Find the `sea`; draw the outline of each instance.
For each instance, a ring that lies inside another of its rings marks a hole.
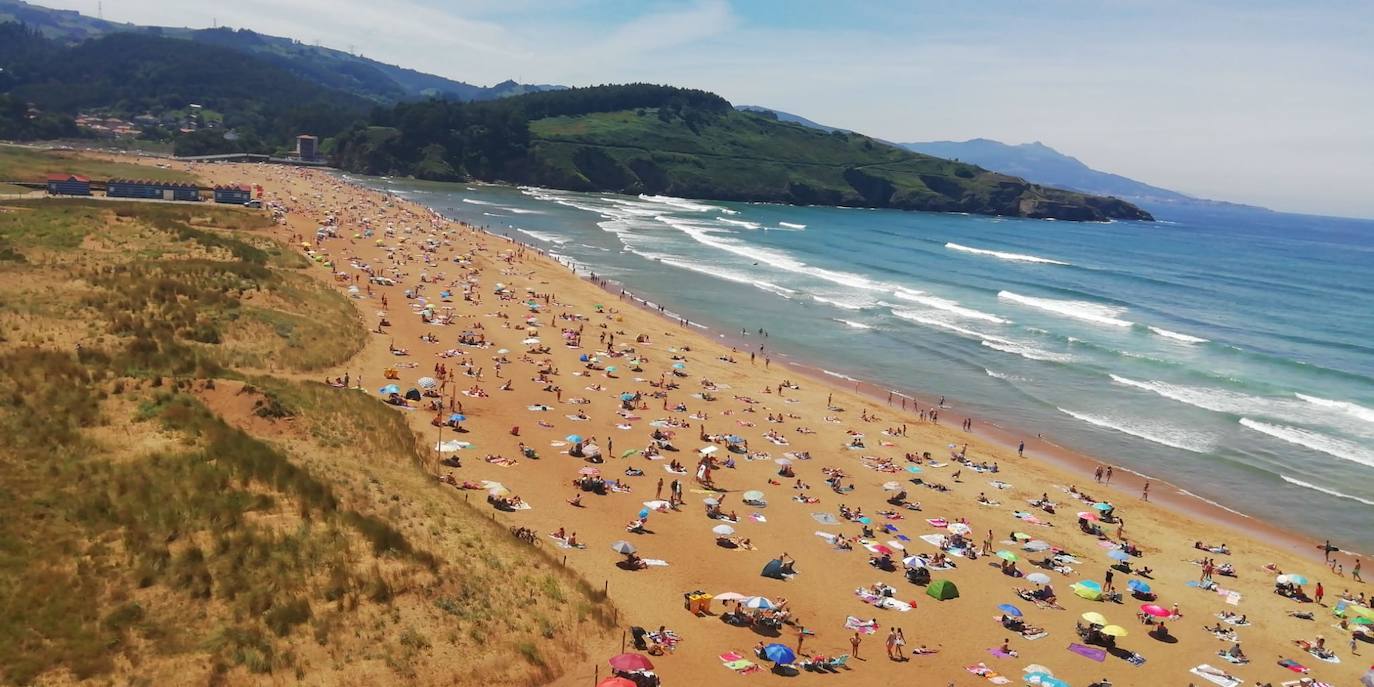
[[[706,329],[846,378],[944,398],[953,411],[970,414],[1167,481],[1224,508],[1357,551],[1374,552],[1374,221],[1277,213],[1234,207],[1154,208],[1157,222],[1084,223],[884,210],[789,206],[361,177],[347,177],[544,250],[585,272],[594,272]]]

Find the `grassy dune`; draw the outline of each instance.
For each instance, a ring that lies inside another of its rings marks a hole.
[[[0,203],[0,433],[6,440],[0,448],[0,684],[111,679],[121,684],[246,684],[261,675],[329,682],[343,676],[366,683],[480,681],[528,685],[552,676],[578,636],[605,630],[612,610],[600,595],[434,484],[423,468],[423,451],[402,417],[365,395],[271,374],[315,371],[344,361],[363,347],[365,336],[348,301],[303,273],[308,264],[261,236],[269,220],[243,209],[69,200]]]
[[[71,173],[90,177],[97,180],[112,178],[129,178],[185,182],[194,181],[194,177],[184,172],[145,165],[105,160],[82,156],[74,152],[42,150],[16,146],[0,145],[0,181],[41,181],[50,173]]]

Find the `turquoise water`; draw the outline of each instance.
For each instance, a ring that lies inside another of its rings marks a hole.
[[[948,397],[950,405],[1180,485],[1217,504],[1367,552],[1374,547],[1374,222],[1234,210],[1161,212],[1157,223],[1087,224],[873,210],[744,204],[484,186],[362,179],[444,213],[546,249],[718,332],[768,329],[768,348],[843,375]]]

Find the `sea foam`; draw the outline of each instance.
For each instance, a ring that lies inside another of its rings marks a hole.
[[[1367,505],[1374,506],[1374,500],[1367,499],[1343,493],[1335,490],[1322,487],[1292,478],[1286,475],[1280,474],[1280,477],[1284,482],[1316,491],[1335,497],[1352,500]]]
[[[951,242],[947,242],[944,247],[966,253],[989,256],[1008,261],[1045,264],[1067,266],[1072,263],[1031,255],[974,248]]]
[[[1003,290],[998,292],[998,298],[1007,301],[1068,317],[1098,324],[1122,327],[1132,327],[1134,323],[1117,317],[1126,309],[1084,301],[1059,300],[1026,296],[1012,292]]]
[[[1058,407],[1060,412],[1092,425],[1133,436],[1166,446],[1198,453],[1206,453],[1212,450],[1211,442],[1205,438],[1193,433],[1163,425],[1132,422],[1077,412]]]
[[[1203,338],[1184,334],[1153,326],[1149,326],[1149,330],[1157,335],[1173,340],[1185,343],[1192,344],[1206,343],[1210,340]]]
[[[1257,421],[1244,416],[1239,422],[1243,426],[1288,443],[1304,447],[1345,460],[1374,468],[1374,452],[1367,449],[1353,442],[1323,434],[1306,429]]]

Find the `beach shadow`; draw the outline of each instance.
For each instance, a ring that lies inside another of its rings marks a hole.
[[[1153,632],[1147,633],[1151,638],[1162,643],[1169,644],[1176,644],[1180,641],[1177,637],[1171,634],[1162,636]]]

